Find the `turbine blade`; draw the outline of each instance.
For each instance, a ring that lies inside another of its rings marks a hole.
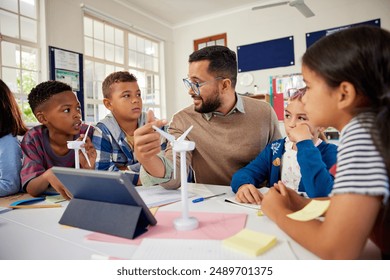
[[[157,130],[155,131],[157,132],[161,135],[167,139],[168,139],[172,144],[175,140],[174,136],[171,135],[160,129],[154,125],[153,126],[152,125],[153,129]]]
[[[89,130],[91,126],[91,125],[90,123],[85,133],[83,141],[85,144],[86,139],[88,135]]]
[[[81,150],[83,154],[86,159],[89,166],[91,167],[91,164],[85,150],[85,148],[82,148]]]
[[[81,147],[84,143],[81,141],[73,140],[75,141],[67,141],[67,145],[68,149],[80,149]]]
[[[193,127],[193,125],[191,125],[177,140],[178,141],[180,141],[184,140],[192,129]]]

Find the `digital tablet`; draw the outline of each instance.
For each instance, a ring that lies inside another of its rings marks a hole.
[[[52,167],[52,171],[66,188],[73,196],[73,198],[94,201],[133,206],[140,206],[142,209],[141,214],[150,225],[155,225],[157,221],[136,190],[132,180],[134,175],[130,173],[104,171],[58,167]]]

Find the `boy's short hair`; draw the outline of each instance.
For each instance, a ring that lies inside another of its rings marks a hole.
[[[114,72],[107,76],[103,82],[102,85],[102,90],[104,98],[110,98],[111,96],[111,85],[115,83],[124,82],[137,82],[137,78],[132,74],[127,71],[117,71],[119,72]]]
[[[69,85],[59,81],[50,80],[50,81],[43,82],[39,84],[31,90],[30,94],[28,96],[28,101],[31,108],[34,114],[35,115],[37,107],[38,107],[48,101],[53,95],[61,93],[67,91],[72,91],[72,89]]]

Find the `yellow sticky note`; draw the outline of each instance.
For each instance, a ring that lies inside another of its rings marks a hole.
[[[308,221],[316,218],[319,217],[324,214],[327,210],[330,204],[330,200],[313,200],[309,203],[306,206],[299,211],[289,214],[286,216],[294,220],[301,221]]]
[[[61,196],[63,195],[54,195],[52,196],[46,196],[45,200],[50,203],[57,203],[62,202],[67,200],[63,197]]]
[[[159,208],[160,207],[153,207],[149,208],[150,212],[155,216]]]
[[[254,231],[247,229],[243,229],[238,233],[222,241],[223,245],[234,249],[248,254],[253,256],[257,256],[261,254],[275,245],[277,240],[275,236],[273,236],[259,232]]]

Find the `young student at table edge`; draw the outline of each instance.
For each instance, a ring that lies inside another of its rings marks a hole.
[[[103,82],[102,87],[103,96],[104,96],[103,102],[106,108],[111,111],[105,118],[98,122],[95,128],[93,139],[93,143],[97,151],[97,155],[95,168],[99,170],[117,171],[122,170],[129,170],[136,173],[133,180],[133,184],[138,184],[139,178],[140,163],[136,159],[133,153],[134,141],[134,130],[145,124],[146,119],[146,115],[142,110],[142,104],[141,91],[138,84],[137,79],[134,75],[126,71],[118,71],[107,76]]]
[[[30,129],[23,138],[21,145],[23,156],[23,161],[21,173],[22,186],[24,190],[33,196],[38,196],[46,192],[49,187],[51,186],[67,199],[69,195],[65,190],[63,186],[50,169],[54,166],[71,167],[75,167],[75,150],[67,148],[67,141],[82,140],[86,131],[88,126],[82,123],[80,104],[76,95],[70,86],[64,83],[57,81],[47,81],[39,84],[33,88],[28,96],[28,100],[31,108],[36,118],[41,124]],[[91,165],[90,167],[80,150],[80,167],[87,169],[94,169],[96,156],[96,152],[92,144],[91,139],[93,132],[93,127],[91,127],[84,146]]]
[[[358,259],[369,237],[381,248],[383,258],[390,258],[390,209],[389,202],[390,142],[390,32],[378,27],[368,26],[358,26],[337,32],[322,38],[308,49],[302,59],[302,73],[308,90],[303,98],[307,115],[314,126],[333,127],[340,131],[340,143],[338,149],[337,169],[333,188],[330,197],[330,204],[323,220],[317,219],[305,222],[296,221],[286,216],[307,204],[310,200],[302,197],[279,181],[264,196],[262,202],[262,211],[290,236],[304,247],[324,259]]]
[[[0,197],[14,194],[21,191],[20,174],[22,159],[22,154],[19,141],[17,137],[26,134],[27,128],[23,121],[19,107],[9,87],[0,79]]]
[[[313,126],[307,117],[303,107],[302,98],[305,93],[306,89],[304,88],[295,92],[288,100],[285,110],[284,124],[287,136],[271,143],[252,161],[246,166],[236,172],[233,176],[231,184],[232,189],[236,194],[236,200],[243,203],[252,203],[261,204],[262,195],[257,189],[266,179],[268,188],[280,180],[287,186],[301,193],[306,193],[308,197],[326,197],[330,192],[333,186],[334,177],[328,170],[337,162],[337,145],[326,143],[326,139],[323,133],[324,127]]]

